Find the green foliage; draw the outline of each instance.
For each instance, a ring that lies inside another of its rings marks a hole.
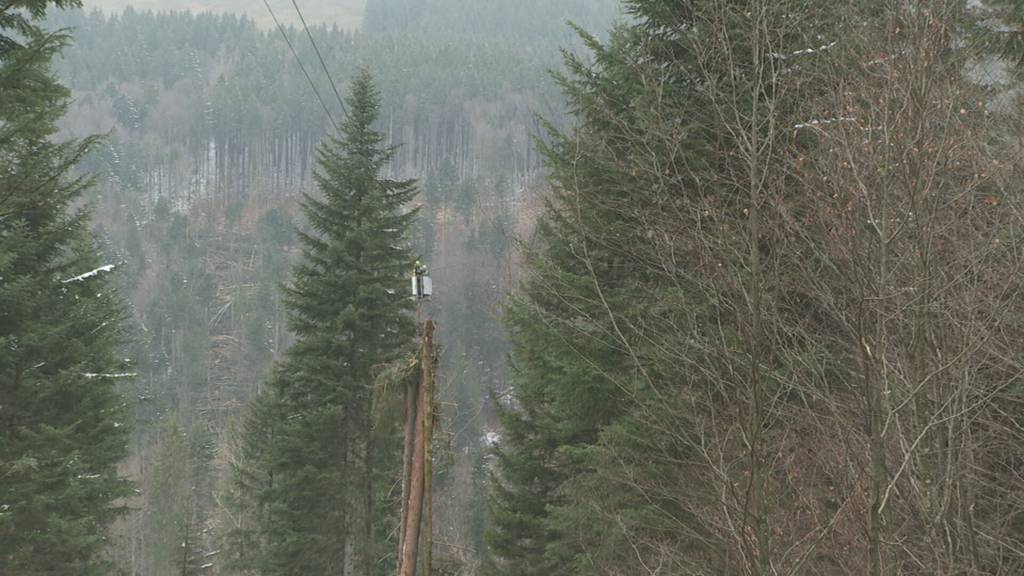
[[[974,392],[983,378],[937,386],[942,344],[923,352],[923,327],[939,315],[956,316],[964,302],[931,300],[923,313],[921,290],[972,258],[950,250],[946,269],[931,261],[932,230],[954,230],[951,199],[963,195],[962,184],[930,186],[923,181],[959,182],[966,160],[998,165],[979,150],[1001,139],[996,128],[971,143],[975,106],[990,115],[981,89],[963,78],[978,56],[960,42],[973,19],[960,1],[891,6],[876,3],[766,2],[630,0],[623,4],[630,19],[603,42],[580,30],[591,57],[566,56],[566,71],[557,76],[577,123],[571,131],[550,128],[542,147],[553,182],[535,244],[528,247],[523,297],[506,315],[514,343],[513,402],[499,407],[505,432],[496,454],[489,574],[705,574],[832,573],[850,557],[868,557],[864,527],[883,533],[884,560],[863,565],[907,567],[936,546],[927,529],[966,541],[981,533],[955,520],[917,521],[938,508],[931,499],[973,483],[972,473],[909,472],[912,460],[942,459],[948,438],[976,424],[943,428],[940,450],[906,448],[955,415],[944,411],[965,388]],[[921,241],[858,239],[864,216],[881,206],[917,217],[932,201],[936,220],[907,227],[925,231]],[[865,413],[861,374],[876,362],[883,367],[885,436],[868,455],[862,427],[848,421]],[[979,570],[987,551],[953,546],[923,572]],[[865,335],[863,308],[875,290],[912,301],[903,308],[884,297],[877,341]],[[918,422],[908,436],[889,427],[912,403]],[[927,485],[927,497],[894,511],[912,485]],[[973,150],[948,163],[931,157],[944,145]],[[909,356],[930,367],[915,375],[895,375]],[[843,483],[845,503],[861,502],[859,511],[838,511],[836,486]],[[903,400],[892,399],[898,378],[913,382]],[[886,470],[885,460],[898,454],[906,470]],[[882,119],[901,136],[878,137]],[[828,159],[808,170],[801,167],[819,153]],[[826,445],[826,464],[807,455]],[[989,224],[968,225],[970,238]],[[863,479],[873,474],[877,487],[865,488]],[[974,286],[969,302],[987,291]],[[867,519],[872,505],[883,520]],[[895,310],[915,310],[900,320]],[[913,122],[902,113],[915,107]],[[955,111],[937,122],[941,110]]]
[[[51,7],[65,9],[81,6],[81,0],[10,0],[0,10],[0,58],[5,60],[14,55],[18,55],[19,51],[34,44],[40,37],[46,35],[37,23],[45,17],[47,12]]]
[[[522,0],[514,4],[497,0],[477,0],[468,3],[457,0],[369,0],[365,9],[364,28],[372,33],[401,35],[416,34],[434,34],[439,30],[444,30],[447,37],[485,39],[490,42],[511,44],[522,40],[517,35],[517,31],[528,30],[551,39],[548,44],[532,49],[556,51],[559,46],[573,41],[572,33],[564,24],[571,19],[585,26],[607,22],[617,13],[618,3],[613,0]]]
[[[375,425],[373,389],[377,371],[407,353],[414,330],[406,283],[414,259],[407,247],[409,231],[417,212],[405,209],[415,193],[414,182],[383,179],[379,175],[394,155],[372,126],[379,113],[380,99],[367,71],[356,79],[347,102],[350,115],[342,126],[342,134],[328,139],[320,148],[317,181],[321,197],[305,196],[303,207],[311,231],[299,233],[304,255],[293,269],[293,282],[286,288],[289,322],[298,339],[247,416],[241,438],[242,463],[235,468],[238,493],[246,495],[253,527],[235,530],[235,555],[240,565],[254,565],[267,574],[335,574],[349,561],[366,575],[386,572],[387,566],[376,563],[384,548],[380,526],[390,526],[395,510],[387,495],[385,470],[393,472],[398,450],[395,426]]]
[[[973,8],[977,17],[976,21],[972,27],[973,39],[982,42],[991,48],[992,52],[1005,59],[1015,63],[1018,70],[1024,61],[1024,35],[1019,24],[1024,23],[1024,3],[1020,0],[984,0],[973,4]]]
[[[284,194],[310,182],[316,145],[331,126],[277,30],[261,30],[250,20],[229,15],[175,13],[165,14],[128,10],[118,16],[72,11],[54,16],[54,24],[76,29],[76,47],[59,63],[62,76],[80,95],[68,124],[90,126],[112,119],[118,128],[109,150],[90,159],[89,169],[112,172],[132,203],[148,194],[187,191],[190,197],[247,196],[257,193]],[[458,44],[427,29],[411,34],[351,33],[326,26],[311,29],[336,80],[344,85],[364,63],[376,70],[384,97],[382,105],[390,137],[410,140],[396,155],[395,170],[400,174],[430,174],[449,156],[461,165],[471,157],[462,150],[468,142],[458,142],[472,129],[486,140],[513,139],[516,128],[529,122],[533,109],[561,117],[561,109],[551,109],[556,89],[544,69],[555,62],[566,27],[556,18],[554,28],[515,28],[517,36],[499,44],[486,37],[461,38]],[[515,158],[487,145],[472,155],[483,170],[494,170]],[[295,42],[304,63],[317,62],[307,42]],[[583,10],[601,24],[609,14],[601,10]],[[336,119],[341,117],[340,107],[331,98],[326,102]],[[216,159],[210,152],[210,142],[216,144]],[[479,118],[470,126],[466,114]],[[532,157],[530,169],[539,167]]]
[[[485,573],[496,575],[593,573],[582,547],[590,543],[599,524],[579,522],[566,486],[571,479],[586,477],[592,468],[578,449],[595,444],[602,428],[622,417],[639,382],[608,321],[610,312],[634,311],[642,271],[615,251],[618,242],[626,242],[642,229],[634,222],[624,221],[614,206],[636,200],[621,196],[627,179],[615,164],[601,161],[590,128],[565,136],[552,129],[550,144],[543,146],[556,187],[545,218],[539,223],[540,249],[527,253],[531,273],[522,300],[506,311],[513,344],[513,404],[499,408],[504,435],[498,447],[491,502],[491,526],[487,538],[491,555]],[[583,116],[595,92],[634,90],[626,79],[597,76],[578,59],[568,58],[580,81],[561,80],[574,109]],[[599,63],[613,74],[621,73],[611,53],[593,41]],[[622,42],[622,33],[611,41]]]
[[[291,220],[293,198],[312,187],[316,147],[331,129],[278,31],[259,28],[249,19],[228,14],[153,13],[130,8],[119,14],[75,10],[51,15],[52,24],[74,29],[75,45],[55,65],[77,96],[62,127],[70,133],[112,132],[85,160],[84,169],[106,176],[90,196],[114,254],[128,261],[120,276],[132,299],[137,325],[128,355],[138,362],[135,448],[143,487],[151,481],[166,419],[203,422],[222,431],[261,387],[268,367],[292,342],[279,289],[297,252]],[[443,390],[444,423],[457,433],[458,450],[469,449],[477,459],[482,428],[494,419],[485,401],[488,387],[502,387],[506,341],[495,319],[512,266],[509,244],[514,226],[510,214],[523,197],[503,199],[491,215],[491,181],[504,177],[503,191],[525,190],[541,166],[526,136],[535,110],[563,119],[554,84],[544,70],[557,61],[560,45],[579,45],[563,21],[569,16],[588,28],[601,30],[616,11],[612,1],[533,3],[528,11],[492,6],[503,18],[484,22],[485,11],[440,1],[431,6],[430,18],[445,21],[446,35],[431,26],[400,27],[401,13],[381,31],[350,32],[324,25],[311,29],[340,88],[350,84],[360,64],[375,69],[382,89],[379,128],[388,142],[408,142],[395,151],[387,173],[395,179],[423,175],[426,191],[424,215],[414,222],[411,243],[428,264],[437,264],[439,338],[452,345],[441,371],[448,376],[464,366],[470,368]],[[119,536],[114,560],[137,569],[158,549],[161,538],[149,533],[153,523],[134,523]],[[441,512],[445,527],[455,526],[467,547],[479,543],[483,508],[460,496],[456,513]],[[446,489],[470,490],[484,482],[478,467],[468,464],[472,485],[459,469]],[[317,61],[298,30],[288,30],[306,65]],[[448,197],[440,201],[429,188],[440,172],[446,172]],[[215,532],[234,521],[222,516],[211,521]],[[314,68],[314,77],[324,94],[331,94]],[[327,100],[336,118],[343,118],[333,99]],[[377,480],[389,483],[382,464]],[[455,514],[473,514],[472,523]]]
[[[146,513],[144,518],[146,534],[155,541],[150,568],[153,572],[190,576],[199,574],[204,561],[204,554],[213,551],[204,547],[206,521],[213,503],[209,501],[210,490],[208,484],[212,481],[211,462],[213,455],[213,438],[198,425],[186,429],[171,419],[165,425],[157,439],[152,473],[148,485],[144,486],[144,494],[147,498]]]
[[[743,172],[736,155],[743,145],[724,126],[723,102],[737,94],[751,94],[757,74],[750,46],[752,20],[745,3],[634,0],[623,3],[630,22],[615,29],[606,43],[578,29],[591,54],[589,59],[566,54],[565,72],[556,75],[578,124],[568,133],[550,126],[543,148],[553,187],[539,230],[539,244],[528,253],[529,274],[522,302],[507,315],[514,342],[514,407],[502,410],[507,435],[499,447],[491,540],[492,574],[629,574],[653,556],[669,574],[706,571],[723,547],[698,511],[706,497],[699,474],[685,463],[694,459],[693,421],[697,418],[690,394],[709,394],[716,374],[735,374],[747,369],[743,335],[734,323],[741,307],[729,302],[736,285],[704,283],[703,274],[717,282],[716,271],[706,272],[694,246],[668,257],[663,239],[698,232],[713,247],[718,268],[742,261],[744,241],[741,188],[730,176]],[[792,22],[772,40],[782,46],[820,45],[796,21],[818,34],[830,24],[816,7],[779,6],[770,8],[771,17]],[[702,197],[725,206],[725,216],[689,231],[688,209]],[[715,345],[705,349],[697,344],[713,326]],[[661,489],[674,483],[695,484],[694,490]],[[728,41],[727,49],[697,49]],[[738,404],[740,397],[713,400]],[[714,33],[728,29],[727,41]],[[767,132],[765,124],[750,129]]]
[[[129,367],[114,355],[122,343],[125,311],[110,282],[111,266],[101,267],[97,246],[88,231],[89,214],[73,208],[90,181],[68,175],[95,140],[54,142],[55,124],[66,108],[69,93],[52,76],[48,62],[64,47],[65,35],[43,31],[38,22],[49,4],[68,6],[73,2],[12,2],[0,10],[0,163],[5,167],[0,172],[0,573],[26,575],[68,573],[88,575],[109,573],[99,554],[106,544],[106,530],[121,510],[114,502],[130,493],[130,484],[119,476],[116,463],[126,454],[128,424],[124,401],[114,387]]]
[[[547,321],[554,318],[527,302],[519,302],[508,309],[506,319],[511,330],[514,353],[512,402],[497,405],[503,431],[492,480],[491,516],[487,540],[491,555],[487,572],[494,575],[572,573],[575,549],[561,536],[566,533],[554,520],[552,513],[567,503],[562,484],[585,471],[584,464],[566,449],[594,443],[601,426],[615,419],[622,411],[622,394],[616,383],[607,376],[620,359],[605,348],[585,340],[568,341],[568,327],[557,328]]]

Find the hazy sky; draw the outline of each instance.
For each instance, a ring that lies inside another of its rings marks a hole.
[[[129,5],[137,9],[168,10],[217,11],[247,14],[263,26],[271,26],[272,22],[262,0],[83,0],[85,10],[97,8],[106,11],[120,11]],[[359,27],[361,21],[365,0],[296,0],[308,23],[335,23],[347,28]],[[290,0],[268,0],[281,22],[298,24],[298,18]]]

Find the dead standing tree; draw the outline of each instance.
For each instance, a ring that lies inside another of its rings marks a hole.
[[[409,380],[405,394],[406,421],[405,428],[405,444],[403,458],[403,492],[399,541],[398,576],[415,576],[420,550],[421,537],[425,538],[423,552],[423,576],[430,576],[432,551],[431,460],[430,447],[433,434],[433,421],[434,377],[436,361],[433,344],[434,322],[428,319],[424,324],[422,345],[419,358],[420,378]]]

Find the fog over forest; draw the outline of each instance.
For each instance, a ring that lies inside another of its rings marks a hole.
[[[269,0],[10,0],[0,3],[0,576],[805,576],[1019,576],[1024,570],[1024,158],[1021,151],[1024,0]]]
[[[208,12],[244,15],[252,19],[261,27],[268,28],[273,26],[273,20],[264,7],[262,1],[240,0],[87,0],[82,3],[85,10],[99,9],[107,13],[117,13],[129,7],[136,10]],[[361,26],[366,0],[317,0],[301,3],[300,7],[308,24],[334,24],[347,29],[355,29]],[[299,18],[290,5],[290,1],[274,0],[270,5],[280,13],[279,19],[286,24],[300,25]]]

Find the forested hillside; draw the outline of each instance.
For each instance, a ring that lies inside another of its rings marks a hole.
[[[191,12],[196,13],[203,12],[242,15],[252,19],[260,26],[267,28],[274,26],[273,20],[261,1],[253,2],[246,0],[90,0],[83,3],[86,10],[98,9],[108,13],[118,13],[129,7],[138,10]],[[353,30],[361,27],[366,0],[311,0],[300,4],[305,19],[311,24],[336,25],[345,29]],[[285,9],[291,7],[288,0],[270,0],[271,5],[281,11],[278,15],[282,22],[296,26],[300,25],[300,19],[296,13]]]
[[[293,343],[279,287],[289,280],[288,265],[300,250],[292,228],[307,226],[296,210],[300,194],[314,191],[315,149],[344,116],[303,30],[286,30],[331,114],[327,116],[279,32],[232,15],[155,14],[130,9],[114,16],[78,11],[51,15],[50,25],[72,27],[75,41],[58,65],[75,99],[61,126],[68,135],[107,134],[81,169],[102,176],[92,195],[98,229],[111,261],[122,262],[120,281],[134,312],[131,355],[138,373],[130,393],[138,423],[125,471],[139,483],[140,494],[119,530],[116,562],[133,573],[161,574],[220,563],[218,556],[231,529],[223,480],[234,456],[229,449],[241,409],[262,387],[269,367]],[[534,29],[535,20],[505,20],[502,14],[466,19],[455,2],[432,9],[450,35],[374,18],[381,31],[353,32],[321,26],[311,30],[340,92],[361,65],[372,71],[382,98],[378,127],[397,148],[386,170],[391,177],[420,179],[416,203],[424,206],[412,232],[416,253],[431,265],[438,290],[432,305],[445,349],[441,359],[442,432],[440,439],[438,526],[451,546],[440,552],[470,567],[480,559],[483,527],[484,435],[496,429],[489,398],[506,387],[505,345],[499,307],[512,283],[513,241],[519,223],[528,223],[543,181],[531,136],[539,131],[535,112],[562,122],[563,106],[547,69],[558,64],[560,47],[570,45],[562,16],[571,16],[604,30],[617,8],[568,2],[543,14],[559,18],[558,25]]]
[[[443,34],[450,41],[464,42],[468,39],[491,45],[505,45],[517,51],[532,54],[541,61],[548,61],[557,50],[576,44],[578,39],[568,22],[603,35],[609,24],[610,17],[620,14],[620,4],[615,0],[523,0],[516,2],[503,2],[499,0],[478,0],[470,3],[457,0],[372,0],[366,4],[363,30],[368,33],[389,35],[398,37],[410,34],[428,36]]]
[[[0,7],[0,576],[104,575],[159,576],[718,576],[722,575],[1015,576],[1024,573],[1024,220],[1021,83],[1024,68],[1024,0],[869,0],[373,0],[341,3],[273,2],[286,28],[231,12],[238,3],[203,0],[213,13],[84,10],[77,0],[9,0]],[[295,26],[298,4],[308,5],[313,27]]]

